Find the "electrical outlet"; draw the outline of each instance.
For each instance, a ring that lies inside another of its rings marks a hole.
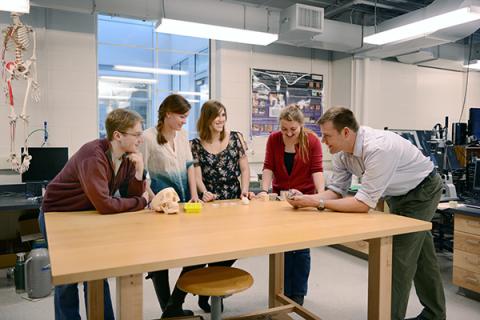
[[[10,169],[11,167],[11,165],[9,161],[9,156],[7,155],[0,155],[0,170],[5,169]]]

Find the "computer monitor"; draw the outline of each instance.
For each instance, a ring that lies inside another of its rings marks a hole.
[[[477,158],[475,162],[474,170],[473,185],[473,190],[476,191],[480,191],[480,158]]]
[[[469,136],[475,136],[476,140],[480,142],[480,108],[470,108],[469,112],[468,131]]]
[[[393,129],[392,129],[388,129],[396,133],[401,136],[405,139],[408,140],[415,146],[423,152],[424,148],[419,139],[418,134],[416,130]]]
[[[443,154],[439,154],[431,148],[436,146],[431,143],[432,135],[432,130],[419,130],[397,129],[388,129],[398,134],[407,140],[408,140],[422,152],[426,157],[430,157],[436,167],[444,168],[448,168],[454,171],[458,170],[462,168],[452,147],[447,147],[447,159],[448,163],[444,164]]]
[[[22,182],[33,182],[50,181],[60,172],[68,160],[68,147],[29,147],[28,152],[32,157],[29,168],[27,171],[22,174]],[[23,147],[22,152],[23,154]]]

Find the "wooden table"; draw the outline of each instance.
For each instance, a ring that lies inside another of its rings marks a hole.
[[[143,315],[142,295],[143,273],[151,271],[224,260],[270,254],[270,266],[269,307],[275,312],[292,310],[309,319],[320,319],[294,303],[283,295],[283,252],[288,251],[369,239],[368,319],[389,319],[391,296],[391,255],[393,235],[432,229],[430,223],[395,215],[372,212],[367,214],[320,212],[315,209],[294,210],[287,202],[254,200],[248,205],[242,205],[238,202],[205,203],[201,214],[186,214],[168,215],[145,211],[112,215],[101,215],[93,211],[83,212],[46,213],[46,222],[53,283],[56,285],[89,281],[89,320],[100,319],[103,314],[103,278],[117,277],[117,318],[122,319],[141,319]],[[281,305],[288,304],[290,309]]]

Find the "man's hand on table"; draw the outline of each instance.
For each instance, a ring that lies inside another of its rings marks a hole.
[[[312,207],[318,207],[319,203],[319,199],[320,200],[318,195],[305,195],[300,192],[300,191],[294,189],[290,189],[288,194],[287,197],[287,202],[295,208]]]

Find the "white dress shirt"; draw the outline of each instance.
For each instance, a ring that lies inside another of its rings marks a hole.
[[[368,127],[362,126],[357,133],[353,154],[342,151],[333,155],[333,174],[326,188],[344,196],[351,183],[352,174],[361,178],[361,188],[354,197],[372,208],[376,206],[379,198],[383,196],[395,196],[404,195],[421,183],[424,178],[430,174],[434,168],[433,162],[422,154],[420,150],[409,141],[394,132],[379,130]]]

